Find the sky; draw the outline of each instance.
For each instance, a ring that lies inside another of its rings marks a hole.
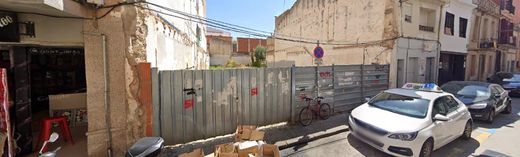
[[[291,7],[296,0],[206,0],[207,18],[213,19],[237,25],[255,29],[270,32],[274,32],[275,16],[279,15]],[[231,32],[233,36],[248,36],[243,34]]]

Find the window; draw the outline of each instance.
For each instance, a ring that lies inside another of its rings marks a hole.
[[[446,12],[445,25],[444,33],[447,35],[454,35],[454,14],[452,14],[448,12]]]
[[[427,8],[420,7],[420,18],[417,19],[421,20],[419,22],[419,29],[420,31],[429,32],[435,32],[435,25],[437,21],[436,18],[436,10]]]
[[[197,45],[201,45],[200,44],[202,37],[201,30],[199,26],[197,26],[196,31]]]
[[[404,10],[405,22],[412,23],[412,4],[410,3],[404,3]]]
[[[459,37],[466,38],[467,26],[467,24],[468,20],[464,18],[459,18]]]
[[[450,96],[446,96],[445,99],[446,97],[446,103],[448,107],[448,113],[450,113],[457,110],[459,108],[459,104],[454,98]]]
[[[444,97],[440,97],[442,98],[438,98],[435,102],[432,110],[432,119],[435,115],[439,114],[443,115],[447,115],[448,111],[448,107],[447,107]]]
[[[500,94],[499,90],[497,88],[493,86],[491,89],[491,94],[493,95]]]

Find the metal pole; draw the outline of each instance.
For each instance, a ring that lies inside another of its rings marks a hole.
[[[113,156],[112,155],[112,134],[110,128],[111,130],[110,114],[110,110],[108,96],[109,92],[108,85],[108,62],[106,48],[106,37],[103,33],[102,36],[101,34],[102,38],[103,45],[102,43],[103,52],[104,72],[104,96],[105,102],[104,100],[105,113],[105,117],[107,133],[108,143],[107,152],[109,157]]]
[[[319,77],[320,79],[319,75],[319,71],[320,63],[317,58],[316,62],[317,60],[316,64],[317,62],[316,75],[316,80],[317,94],[318,98],[320,96],[320,92]],[[317,42],[317,46],[319,46],[319,39]]]
[[[361,94],[361,98],[362,100],[360,101],[364,102],[365,95],[364,92],[364,67],[366,54],[367,50],[365,46],[363,53],[363,59],[361,67],[361,74],[360,72],[361,78],[360,80],[361,84],[361,90],[360,88]]]

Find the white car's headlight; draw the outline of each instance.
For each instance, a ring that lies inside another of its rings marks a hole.
[[[406,141],[410,141],[414,140],[417,136],[418,132],[414,132],[412,133],[400,133],[392,134],[388,136],[389,138],[398,139]]]
[[[468,108],[473,109],[483,109],[487,107],[487,102],[479,102],[481,103],[476,103],[468,106]]]

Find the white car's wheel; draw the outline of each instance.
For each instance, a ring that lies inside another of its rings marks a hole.
[[[466,140],[471,139],[472,127],[472,125],[470,121],[467,122],[462,135],[462,137],[461,135],[462,139]]]
[[[421,146],[421,151],[419,157],[430,157],[433,151],[433,140],[429,139],[427,139],[424,143],[422,147]]]

